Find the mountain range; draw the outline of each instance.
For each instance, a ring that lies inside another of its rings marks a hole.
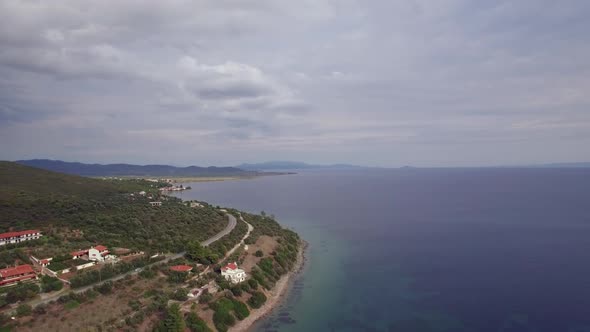
[[[169,177],[204,177],[227,176],[243,176],[262,175],[255,171],[245,170],[234,167],[201,167],[197,166],[179,167],[167,165],[143,165],[121,164],[88,164],[76,162],[69,162],[57,160],[38,159],[15,161],[20,164],[56,172],[84,176],[146,176]]]
[[[246,163],[236,166],[237,168],[245,170],[255,170],[259,171],[268,170],[293,170],[316,169],[344,170],[359,169],[364,169],[370,167],[359,166],[347,164],[336,164],[324,165],[310,164],[302,162],[290,161],[269,161],[267,162],[251,164]]]

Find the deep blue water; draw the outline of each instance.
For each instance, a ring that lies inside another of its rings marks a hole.
[[[281,223],[295,229],[309,242],[308,260],[304,273],[298,277],[287,301],[269,318],[257,325],[259,331],[459,331],[569,332],[590,331],[590,169],[403,169],[341,172],[308,172],[295,175],[266,177],[248,180],[191,184],[194,189],[178,195],[185,199],[197,199],[254,212],[264,211],[274,214]]]

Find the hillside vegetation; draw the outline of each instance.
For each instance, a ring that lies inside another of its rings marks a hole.
[[[202,241],[223,229],[227,224],[227,217],[212,207],[189,208],[178,199],[164,196],[160,197],[157,189],[161,184],[138,180],[100,180],[56,173],[9,162],[0,162],[0,232],[27,229],[41,229],[45,236],[40,240],[25,243],[27,247],[31,247],[42,256],[54,255],[100,243],[110,247],[120,247],[143,250],[147,252],[158,251],[182,251],[192,241]],[[143,189],[155,199],[164,201],[161,207],[152,207],[149,203],[150,199],[136,194]],[[0,249],[7,250],[12,246]]]
[[[217,167],[213,166],[209,167],[190,166],[186,167],[178,167],[167,165],[143,165],[121,164],[89,164],[74,162],[67,162],[58,160],[36,159],[31,160],[22,160],[16,162],[25,165],[62,173],[86,176],[145,176],[168,177],[205,177],[228,176],[247,176],[256,175],[258,172],[248,171],[233,167]]]

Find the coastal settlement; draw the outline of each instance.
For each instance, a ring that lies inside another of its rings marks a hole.
[[[136,190],[95,201],[113,205],[108,209],[74,214],[69,219],[98,220],[103,222],[60,223],[50,216],[51,223],[20,222],[0,234],[0,324],[21,331],[55,331],[72,330],[102,331],[107,330],[134,331],[226,331],[233,326],[245,328],[241,321],[250,323],[263,314],[257,312],[272,295],[275,284],[294,269],[302,247],[297,234],[280,226],[272,216],[248,214],[195,201],[185,202],[166,195],[168,191],[189,189],[167,181],[131,179],[104,179],[108,182],[131,182]],[[109,209],[140,211],[136,216],[106,216]],[[180,234],[172,229],[184,229],[181,220],[193,217],[194,229],[187,228]],[[166,220],[168,231],[150,232],[158,220]],[[16,229],[20,225],[36,225],[35,229]],[[112,225],[107,222],[112,219],[119,222]],[[151,221],[144,224],[137,217]]]

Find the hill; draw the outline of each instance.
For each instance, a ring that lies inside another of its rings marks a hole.
[[[111,247],[117,246],[147,251],[182,251],[189,242],[197,240],[202,241],[222,230],[227,224],[227,217],[213,207],[191,208],[182,203],[179,199],[159,195],[158,186],[164,185],[141,180],[103,180],[56,173],[9,162],[0,162],[0,232],[29,229],[40,229],[45,235],[41,241],[34,241],[36,246],[33,250],[43,256],[58,254],[92,245],[101,244]],[[150,200],[162,200],[162,207],[153,207],[149,205]],[[153,199],[136,194],[138,191],[146,191]]]
[[[164,165],[143,165],[121,164],[88,164],[76,162],[69,162],[57,160],[39,159],[33,159],[31,160],[20,160],[16,163],[52,171],[83,176],[138,176],[142,177],[146,176],[165,177],[208,177],[231,176],[246,176],[257,175],[257,172],[248,171],[233,167],[201,167],[197,166],[179,167]]]
[[[21,195],[25,193],[33,195],[74,196],[93,197],[109,195],[113,193],[130,192],[143,187],[137,182],[106,181],[58,173],[10,162],[0,161],[0,200],[10,196]]]

